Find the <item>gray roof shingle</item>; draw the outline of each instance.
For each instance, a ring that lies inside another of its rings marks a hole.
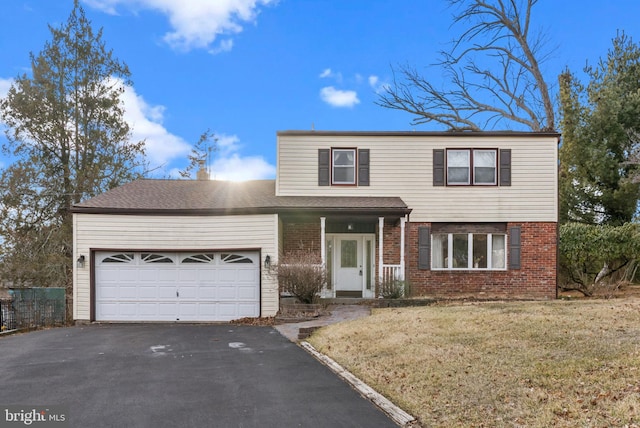
[[[302,211],[389,212],[408,213],[411,211],[400,197],[341,197],[319,196],[275,196],[275,180],[258,180],[243,182],[141,179],[120,186],[74,206],[73,212],[100,213],[204,213],[210,214],[267,212]]]

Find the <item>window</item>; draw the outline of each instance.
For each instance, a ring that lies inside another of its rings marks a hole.
[[[222,262],[227,263],[236,263],[249,264],[253,263],[253,259],[252,261],[249,257],[239,254],[223,253],[222,252],[221,257]]]
[[[169,257],[161,254],[147,253],[142,253],[141,256],[141,260],[145,263],[163,263],[172,264],[175,262]]]
[[[470,150],[447,150],[447,183],[450,185],[466,185],[470,184]]]
[[[183,264],[207,263],[212,263],[215,261],[213,253],[202,253],[200,254],[194,254],[186,256],[182,261]]]
[[[496,178],[496,150],[473,150],[473,160],[474,170],[473,172],[474,184],[494,185],[497,183]]]
[[[120,254],[115,254],[105,257],[102,261],[102,263],[132,263],[134,259],[134,254],[132,253],[122,253]]]
[[[432,269],[453,269],[504,270],[506,266],[506,235],[494,233],[434,233],[432,237]]]
[[[332,149],[332,184],[347,184],[352,185],[356,184],[356,149]]]
[[[320,148],[318,151],[318,186],[329,186],[334,185],[343,186],[347,185],[352,186],[370,186],[370,170],[369,165],[370,153],[370,149],[366,148],[362,149],[350,148]]]
[[[493,149],[450,149],[446,151],[447,163],[447,185],[497,185],[497,150]]]

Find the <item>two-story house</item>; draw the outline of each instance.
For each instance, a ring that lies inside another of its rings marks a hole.
[[[214,181],[137,180],[74,206],[74,318],[78,320],[131,321],[224,321],[243,317],[274,316],[279,308],[278,283],[268,266],[295,252],[311,252],[326,267],[330,281],[322,296],[376,298],[376,284],[394,277],[410,284],[413,296],[547,299],[556,297],[557,229],[557,133],[485,132],[354,132],[284,131],[277,134],[277,179],[238,183]]]

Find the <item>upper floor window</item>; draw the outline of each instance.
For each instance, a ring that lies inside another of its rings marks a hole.
[[[356,184],[356,149],[332,149],[332,184],[347,184],[352,185]]]
[[[472,185],[483,186],[511,186],[511,149],[433,149],[433,186],[468,186]]]
[[[318,186],[370,186],[369,173],[369,167],[370,149],[345,148],[318,149]]]
[[[497,150],[493,149],[478,149],[474,150],[468,149],[451,149],[447,151],[447,185],[497,185]]]

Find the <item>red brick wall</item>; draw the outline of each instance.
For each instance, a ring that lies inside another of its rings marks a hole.
[[[312,252],[318,254],[318,261],[321,261],[320,251],[321,253],[321,230],[320,219],[309,222],[288,222],[283,224],[283,255],[285,258],[290,255]]]
[[[430,223],[408,223],[406,227],[407,238],[405,252],[408,279],[414,296],[457,298],[464,297],[487,298],[505,298],[552,299],[556,297],[556,267],[557,227],[556,223],[507,223],[507,230],[514,226],[521,226],[521,269],[501,271],[435,271],[418,269],[418,228],[422,226],[430,226]],[[320,260],[320,222],[315,220],[311,222],[288,222],[283,224],[283,256],[292,255],[296,253],[315,252]],[[384,247],[383,258],[385,264],[400,264],[400,225],[393,222],[384,222]],[[375,260],[376,266],[378,261],[378,243],[376,238],[375,249]],[[507,243],[511,241],[508,235]]]
[[[401,228],[398,222],[389,222],[385,221],[383,231],[383,264],[400,264],[400,259]],[[377,237],[376,240],[375,260],[377,265],[378,259],[378,251],[379,245]],[[377,235],[379,237],[379,230]]]
[[[557,223],[539,222],[537,223],[507,223],[507,230],[514,226],[521,226],[521,268],[516,270],[508,269],[504,271],[435,271],[418,269],[418,227],[431,225],[429,223],[411,223],[409,227],[408,251],[407,258],[408,276],[413,296],[440,297],[512,298],[552,299],[556,297],[557,235]],[[509,235],[506,240],[510,242]]]

